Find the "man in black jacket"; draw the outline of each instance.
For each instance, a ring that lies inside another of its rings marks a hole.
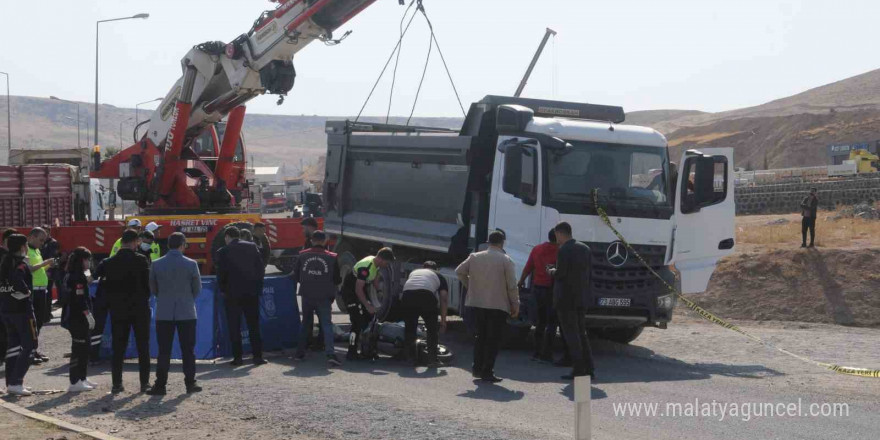
[[[314,231],[311,235],[312,248],[306,249],[299,254],[297,262],[290,276],[294,281],[300,283],[299,291],[302,298],[303,323],[299,337],[295,359],[300,360],[305,359],[305,348],[313,327],[314,314],[317,313],[322,331],[324,349],[329,366],[338,366],[342,364],[335,354],[331,316],[331,308],[337,294],[337,286],[342,283],[339,271],[339,266],[336,254],[325,249],[326,237],[325,233],[321,231]]]
[[[102,294],[110,313],[112,333],[112,393],[119,393],[124,391],[122,376],[125,353],[128,347],[129,336],[133,328],[138,353],[139,375],[141,392],[146,392],[149,387],[150,361],[150,347],[149,340],[151,316],[149,284],[149,258],[136,252],[138,245],[138,232],[134,230],[127,230],[122,234],[120,250],[113,256],[102,261],[95,272],[95,278],[102,278],[101,283]]]
[[[271,254],[271,245],[266,234],[266,225],[261,222],[254,223],[253,232],[254,243],[258,246],[264,266],[268,265]]]
[[[262,365],[267,363],[263,358],[259,318],[259,298],[262,293],[265,268],[257,246],[253,242],[240,241],[240,230],[235,227],[228,227],[223,235],[227,244],[218,251],[217,265],[218,285],[225,302],[230,336],[232,344],[233,357],[232,366],[243,365],[242,355],[241,316],[244,314],[249,333],[254,365]]]
[[[594,366],[585,323],[585,313],[590,300],[590,281],[591,259],[590,250],[588,246],[573,239],[571,226],[566,222],[561,222],[555,228],[557,242],[561,244],[557,256],[556,267],[549,270],[555,281],[553,305],[557,311],[561,328],[573,361],[573,369],[571,374],[563,376],[563,379],[570,380],[578,376],[594,376]]]
[[[801,204],[802,212],[802,243],[801,247],[807,247],[807,232],[809,229],[810,235],[810,242],[809,247],[814,247],[815,229],[818,205],[817,188],[811,188],[810,193],[807,197],[804,198]]]

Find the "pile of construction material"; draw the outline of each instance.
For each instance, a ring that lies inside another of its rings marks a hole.
[[[749,214],[783,214],[800,212],[800,202],[808,195],[810,188],[818,188],[819,208],[825,210],[832,210],[842,206],[853,206],[864,202],[870,205],[876,201],[880,201],[880,177],[875,173],[869,176],[859,176],[853,179],[777,184],[756,185],[744,187],[736,187],[735,192],[736,211],[738,215]]]
[[[873,220],[880,220],[880,209],[877,209],[871,202],[863,202],[856,205],[842,209],[830,219],[835,220],[845,218],[859,218]]]

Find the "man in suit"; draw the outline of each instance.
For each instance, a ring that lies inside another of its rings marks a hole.
[[[507,318],[518,316],[520,306],[516,275],[513,261],[503,250],[505,235],[500,231],[493,231],[489,236],[489,245],[487,250],[471,254],[456,270],[457,277],[468,290],[465,305],[472,308],[476,323],[476,332],[472,376],[486,382],[495,383],[502,381],[494,373],[494,366]]]
[[[168,237],[168,253],[152,263],[150,274],[150,290],[156,297],[156,330],[159,349],[156,371],[156,383],[146,394],[153,395],[165,395],[174,333],[177,332],[183,361],[183,369],[185,377],[186,393],[192,393],[202,391],[201,387],[196,384],[195,373],[195,357],[194,350],[196,339],[196,323],[197,316],[195,301],[201,290],[201,279],[197,262],[184,256],[182,252],[186,242],[184,234],[176,231]]]
[[[594,368],[591,350],[586,330],[585,312],[590,300],[590,281],[591,259],[590,250],[588,246],[573,239],[571,225],[566,222],[561,222],[555,228],[557,242],[561,243],[557,256],[556,266],[548,271],[554,279],[554,292],[553,305],[559,315],[559,322],[573,362],[572,374],[561,377],[569,381],[578,376],[594,376]]]
[[[150,263],[147,257],[136,251],[138,247],[138,233],[133,230],[126,230],[121,237],[120,248],[115,255],[102,261],[96,270],[95,277],[100,278],[103,295],[110,313],[112,333],[112,393],[124,392],[122,377],[124,358],[128,345],[130,333],[133,327],[138,354],[141,393],[149,390],[150,358],[149,342],[151,313],[149,302],[150,291],[149,280],[149,269]]]
[[[232,366],[239,366],[243,364],[242,353],[241,317],[244,313],[252,349],[254,365],[262,365],[267,363],[263,358],[259,318],[260,314],[259,298],[262,293],[265,266],[256,243],[240,240],[240,230],[235,227],[227,227],[224,234],[226,245],[219,250],[217,255],[218,275],[218,285],[226,306],[228,325],[232,345],[233,357]]]

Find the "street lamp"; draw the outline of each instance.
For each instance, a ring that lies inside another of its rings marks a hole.
[[[161,97],[146,101],[136,104],[135,125],[136,127],[139,123],[139,111],[138,107],[141,105],[149,103],[158,101],[162,101],[164,98]]]
[[[64,119],[72,121],[76,123],[77,124],[78,144],[78,148],[81,148],[79,133],[80,135],[80,124],[79,120],[65,115]]]
[[[5,72],[0,72],[0,73],[6,76],[7,106],[7,129],[8,133],[7,146],[8,150],[7,161],[9,156],[11,153],[11,110],[9,80],[9,74]]]
[[[77,124],[77,128],[78,148],[81,148],[80,127],[81,126],[80,119],[80,104],[77,102],[67,100],[59,98],[55,96],[50,96],[50,99],[75,104],[77,107],[77,116],[76,120]]]
[[[99,145],[98,138],[98,107],[99,105],[98,73],[99,37],[99,25],[102,23],[132,19],[145,19],[149,17],[149,14],[145,13],[140,13],[132,16],[101,20],[96,22],[96,60],[95,83],[95,122],[94,143],[95,147]]]
[[[132,120],[134,118],[130,117],[120,122],[119,129],[119,133],[120,151],[123,147],[122,134],[122,128],[124,123]]]

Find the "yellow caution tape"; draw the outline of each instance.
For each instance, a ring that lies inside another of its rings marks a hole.
[[[676,289],[664,280],[642,257],[626,240],[622,235],[613,225],[604,209],[598,203],[598,190],[592,189],[592,196],[595,209],[602,220],[611,230],[614,234],[641,263],[646,269],[664,285],[669,292],[675,295],[691,310],[697,313],[703,318],[724,328],[737,332],[755,342],[799,360],[842,374],[864,377],[880,378],[880,370],[848,367],[813,360],[776,346],[750,333],[702,308],[693,301],[684,296]]]

